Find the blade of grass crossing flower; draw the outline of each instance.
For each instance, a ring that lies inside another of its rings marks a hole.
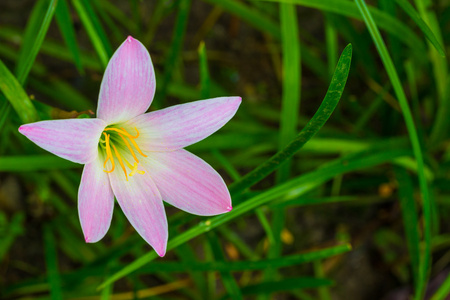
[[[167,251],[168,251],[198,236],[240,216],[275,199],[288,201],[294,199],[331,179],[337,175],[374,166],[391,161],[396,158],[404,156],[411,155],[411,151],[406,149],[390,148],[385,145],[380,149],[363,151],[363,152],[339,159],[317,170],[295,178],[285,183],[272,188],[235,206],[229,213],[213,217],[206,220],[171,239],[168,244]],[[133,272],[159,257],[156,252],[152,251],[140,257],[124,267],[103,282],[98,288],[102,288]],[[248,269],[248,264],[244,267]],[[286,257],[281,260],[285,261]]]
[[[39,120],[37,112],[34,106],[26,93],[19,82],[3,63],[0,59],[0,89],[3,93],[13,108],[16,112],[23,123],[30,123]]]
[[[281,35],[282,49],[282,70],[283,68],[282,104],[279,135],[279,149],[282,149],[296,136],[298,123],[298,118],[300,106],[301,76],[300,41],[299,39],[298,24],[295,6],[290,4],[280,3],[280,10]],[[277,175],[277,181],[282,182],[288,180],[291,170],[291,161],[289,158],[279,169]]]
[[[24,84],[42,44],[54,14],[58,0],[42,0],[37,2],[27,26],[20,52],[16,72],[17,78],[21,85]]]
[[[186,29],[187,25],[188,17],[191,5],[191,0],[180,0],[178,10],[176,21],[171,44],[165,61],[164,69],[164,73],[162,78],[160,91],[156,95],[155,99],[152,104],[156,108],[160,108],[162,105],[165,98],[166,98],[168,85],[172,78],[172,75],[177,63],[180,58],[180,54],[183,44]]]
[[[448,296],[450,293],[450,273],[445,280],[438,289],[433,295],[430,300],[446,300]]]
[[[68,48],[72,55],[75,65],[77,69],[80,74],[84,74],[83,66],[81,62],[80,51],[76,40],[74,27],[72,21],[70,14],[69,8],[66,0],[58,0],[58,3],[56,7],[55,16],[61,33]]]
[[[441,43],[433,32],[430,28],[424,21],[419,14],[410,3],[406,0],[395,0],[396,2],[409,16],[417,25],[421,29],[425,36],[434,47],[441,56],[445,58],[445,51]]]
[[[220,272],[223,282],[223,284],[228,293],[231,297],[231,299],[243,299],[243,298],[238,285],[231,272],[227,271],[222,271]],[[225,262],[225,256],[221,247],[219,240],[217,236],[214,232],[208,232],[207,235],[214,257],[216,261]]]
[[[50,291],[50,295],[52,300],[58,300],[63,299],[63,295],[61,285],[61,281],[59,272],[58,267],[58,260],[56,244],[52,230],[51,226],[48,224],[46,224],[43,229],[43,233],[45,254],[45,258],[47,270],[48,278],[48,282],[51,287]]]
[[[84,4],[84,1],[80,0],[72,0],[72,4],[77,12],[86,31],[102,64],[103,68],[106,68],[110,55],[106,49],[106,47],[103,43],[102,39],[97,31],[96,27],[94,23],[91,19],[91,17],[87,9]]]
[[[331,115],[340,99],[344,89],[348,76],[350,68],[352,52],[352,47],[350,43],[343,51],[340,58],[326,95],[321,105],[313,117],[297,136],[282,150],[273,156],[267,161],[246,175],[241,180],[230,185],[229,190],[233,195],[250,187],[267,176],[275,170],[285,161],[290,158],[306,144],[320,129],[325,123]]]
[[[201,99],[206,99],[210,98],[210,91],[211,85],[209,72],[205,44],[202,40],[199,45],[198,49],[200,68],[200,73]]]
[[[386,47],[382,38],[368,8],[363,0],[355,0],[358,7],[372,37],[390,79],[401,108],[402,112],[408,132],[414,155],[417,163],[420,191],[421,191],[424,222],[424,247],[421,256],[421,260],[419,272],[419,280],[417,288],[415,292],[415,299],[422,299],[425,286],[429,276],[431,237],[431,210],[430,199],[427,180],[426,181],[424,162],[421,147],[412,115],[404,92],[399,78]]]

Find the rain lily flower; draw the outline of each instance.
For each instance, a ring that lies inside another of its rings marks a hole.
[[[232,209],[230,195],[222,178],[209,164],[182,148],[199,141],[214,133],[231,119],[240,105],[241,97],[224,97],[192,102],[152,112],[145,113],[152,102],[155,91],[155,74],[149,53],[139,41],[129,36],[117,50],[109,62],[101,84],[96,119],[72,119],[44,121],[22,125],[18,131],[42,148],[58,156],[76,163],[85,164],[78,193],[78,207],[81,226],[87,243],[98,242],[106,234],[111,222],[115,196],[122,210],[134,228],[155,250],[161,257],[165,255],[168,237],[168,226],[163,201],[192,214],[207,216],[225,213]]]

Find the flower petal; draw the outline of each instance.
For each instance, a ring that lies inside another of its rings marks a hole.
[[[176,207],[193,214],[200,215],[215,215],[227,212],[232,209],[230,195],[226,186],[220,175],[208,164],[198,157],[183,149],[169,152],[151,152],[148,157],[143,163],[145,167],[149,172],[160,192],[163,200]]]
[[[85,165],[83,171],[78,194],[78,208],[80,220],[86,242],[91,243],[97,242],[104,237],[110,226],[113,212],[114,202],[114,194],[113,194],[107,173],[103,172],[102,160],[100,156],[92,162]]]
[[[148,173],[142,174],[136,174],[126,180],[124,174],[120,169],[117,169],[109,175],[112,187],[117,200],[127,218],[135,229],[144,239],[148,243],[153,247],[159,256],[164,256],[166,251],[168,236],[168,229],[166,216],[161,196],[156,186],[150,177]]]
[[[102,131],[106,127],[106,123],[100,119],[70,119],[66,120],[60,120],[44,121],[27,124],[20,126],[19,131],[29,139],[40,147],[56,155],[76,163],[85,164],[94,160],[98,154],[98,144]]]
[[[146,112],[152,102],[156,86],[153,65],[149,54],[145,47],[137,40],[129,36],[116,51],[107,66],[101,85],[97,113],[97,117],[103,119],[109,124],[117,123],[126,121],[138,115]]]
[[[219,129],[229,121],[235,114],[241,102],[241,97],[223,97],[198,101],[185,104],[173,106],[165,109],[141,115],[129,121],[126,125],[130,130],[135,127],[140,131],[139,143],[146,151],[168,151],[180,149],[197,142],[207,137]]]

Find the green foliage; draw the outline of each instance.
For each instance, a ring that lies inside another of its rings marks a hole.
[[[174,1],[40,0],[20,10],[7,0],[0,9],[0,244],[0,298],[75,299],[343,299],[381,299],[394,290],[406,290],[404,298],[423,299],[431,281],[438,287],[432,293],[431,300],[446,299],[450,290],[448,268],[450,253],[450,154],[449,141],[450,83],[446,53],[449,43],[450,7],[427,0],[366,1],[362,0],[178,0]],[[196,100],[231,95],[244,99],[237,114],[223,129],[187,149],[209,162],[225,179],[234,203],[232,212],[209,217],[191,215],[166,205],[170,233],[166,257],[160,258],[134,231],[117,204],[107,237],[95,244],[84,243],[77,211],[77,196],[82,166],[45,152],[18,133],[19,126],[39,119],[93,118],[102,74],[114,50],[131,34],[149,49],[156,72],[157,89],[153,109]],[[3,10],[14,18],[4,18]]]

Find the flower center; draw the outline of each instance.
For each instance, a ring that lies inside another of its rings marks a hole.
[[[136,127],[135,129],[137,133],[134,137],[123,128],[118,129],[113,127],[106,127],[103,132],[104,139],[101,137],[100,142],[101,147],[105,150],[106,154],[106,158],[103,165],[104,169],[103,172],[110,173],[114,171],[116,163],[115,162],[114,155],[117,159],[117,160],[125,175],[126,180],[128,181],[128,176],[126,166],[132,171],[128,175],[133,177],[136,173],[139,174],[145,174],[145,171],[141,170],[138,170],[139,161],[132,146],[134,146],[134,148],[138,153],[144,157],[147,157],[140,149],[135,140],[139,137],[139,132]],[[128,149],[134,160],[133,165],[126,159],[120,155],[120,150],[123,149],[118,146],[124,146]],[[109,170],[106,169],[106,165],[109,160],[111,163],[111,169]],[[131,141],[132,147],[130,144]]]

